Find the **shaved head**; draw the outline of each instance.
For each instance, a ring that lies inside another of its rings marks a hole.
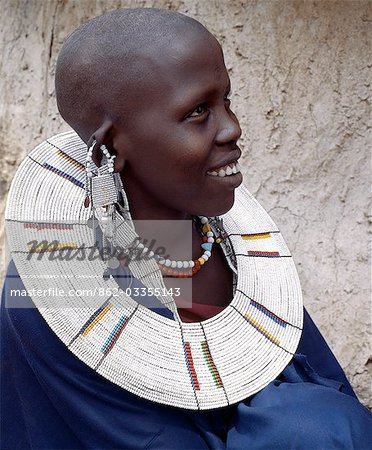
[[[196,215],[220,215],[229,210],[234,202],[234,189],[241,183],[241,176],[218,178],[206,173],[214,168],[225,166],[227,162],[236,161],[240,154],[236,143],[241,133],[238,121],[230,107],[230,81],[221,46],[213,35],[195,20],[179,13],[161,9],[141,8],[115,10],[93,19],[79,28],[69,37],[61,50],[56,69],[56,92],[58,107],[62,116],[89,146],[95,141],[92,158],[98,167],[101,162],[100,146],[105,145],[111,155],[115,156],[114,171],[120,173],[134,219],[184,219]]]
[[[58,58],[56,70],[56,94],[59,111],[67,123],[87,142],[94,132],[107,120],[125,122],[128,117],[123,117],[123,106],[129,96],[140,93],[141,83],[152,79],[152,65],[165,55],[169,47],[173,49],[172,62],[177,63],[177,42],[182,47],[191,39],[212,36],[199,22],[182,14],[166,10],[149,8],[115,10],[93,19],[80,27],[71,34],[65,43]],[[120,117],[116,117],[118,105],[120,109]],[[130,117],[131,111],[126,111]]]

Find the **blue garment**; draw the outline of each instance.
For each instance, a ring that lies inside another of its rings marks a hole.
[[[192,449],[329,449],[353,449],[372,448],[372,415],[358,401],[342,370],[318,330],[305,310],[304,332],[296,355],[280,376],[257,394],[235,405],[211,411],[189,411],[157,404],[140,398],[111,383],[83,363],[68,350],[48,326],[29,298],[23,298],[29,308],[5,308],[5,298],[9,289],[24,289],[21,280],[17,277],[6,281],[3,292],[1,316],[1,333],[2,368],[1,387],[2,399],[1,450],[34,449]],[[9,271],[16,273],[12,262]]]

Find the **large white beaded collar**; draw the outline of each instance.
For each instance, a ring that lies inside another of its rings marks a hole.
[[[73,354],[108,380],[141,397],[156,402],[182,408],[200,410],[222,407],[241,401],[262,389],[278,375],[290,361],[299,343],[303,321],[302,293],[294,263],[282,236],[269,216],[243,185],[237,189],[233,208],[221,217],[228,237],[224,242],[223,249],[231,267],[237,271],[237,283],[231,304],[217,315],[200,323],[184,323],[177,318],[172,296],[162,301],[176,315],[174,320],[162,316],[142,305],[128,295],[104,295],[118,287],[114,279],[103,280],[104,263],[100,259],[67,260],[31,257],[39,249],[31,248],[32,242],[58,241],[58,248],[78,248],[81,243],[93,242],[91,229],[86,226],[89,214],[84,205],[84,192],[86,146],[74,132],[67,132],[53,137],[36,147],[21,164],[11,186],[6,211],[7,238],[12,257],[27,290],[61,289],[65,292],[87,289],[96,290],[96,296],[67,296],[62,300],[50,295],[43,296],[33,295],[32,299],[47,323]],[[154,261],[149,260],[147,266],[133,264],[129,269],[146,286],[164,286],[161,273]],[[135,232],[128,228],[117,237],[122,241],[130,242]],[[217,221],[211,217],[210,226],[217,226]]]

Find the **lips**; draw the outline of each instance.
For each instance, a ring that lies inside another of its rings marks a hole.
[[[240,164],[239,166],[238,161],[242,153],[239,147],[236,144],[230,151],[230,156],[226,155],[226,157],[221,159],[211,168],[207,170],[207,175],[212,176],[218,176],[220,177],[231,176],[241,172]]]
[[[224,165],[210,171],[207,171],[207,174],[211,176],[215,176],[222,177],[234,175],[241,172],[239,164],[236,160],[232,162]]]

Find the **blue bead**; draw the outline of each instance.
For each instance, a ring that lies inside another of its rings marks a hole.
[[[212,247],[213,244],[211,243],[204,243],[200,245],[202,246],[201,247],[205,250],[211,251]]]

